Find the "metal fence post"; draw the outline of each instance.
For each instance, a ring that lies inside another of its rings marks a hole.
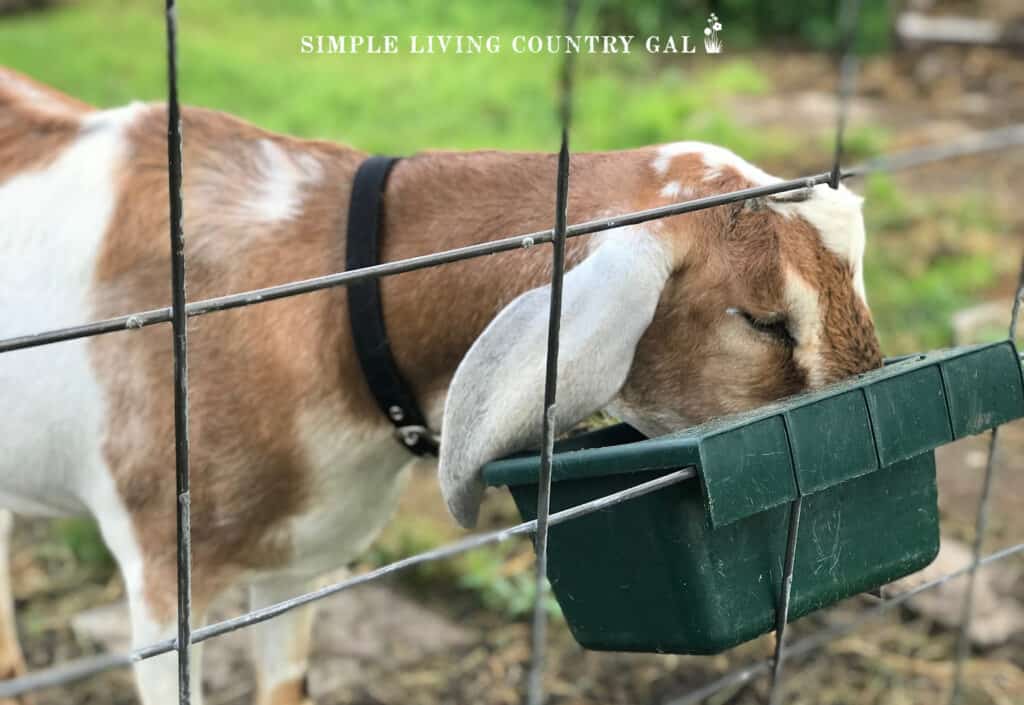
[[[175,0],[166,0],[167,67],[168,77],[168,169],[172,296],[171,317],[173,337],[176,498],[177,532],[177,644],[179,704],[186,705],[190,703],[191,581],[189,440],[188,423],[189,411],[188,388],[186,280],[183,225],[182,182],[182,149],[181,122],[177,86],[177,21]]]

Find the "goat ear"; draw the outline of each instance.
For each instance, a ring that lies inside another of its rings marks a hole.
[[[454,518],[465,527],[475,526],[484,487],[479,469],[489,461],[540,442],[550,301],[550,284],[522,294],[503,309],[474,343],[457,369],[448,392],[443,420],[438,474],[443,495]],[[564,280],[555,426],[561,432],[609,403],[619,392],[631,367],[636,345],[650,323],[669,272],[668,260],[659,244],[643,231],[633,229],[607,237],[584,261],[567,273]]]

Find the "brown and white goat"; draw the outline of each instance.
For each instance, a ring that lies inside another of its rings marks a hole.
[[[864,293],[861,264],[865,235],[858,196],[818,186],[805,201],[762,198],[569,241],[558,394],[561,429],[604,407],[651,435],[750,407],[880,365],[880,354]],[[373,401],[351,348],[344,288],[193,318],[190,325],[194,605],[198,620],[218,593],[245,582],[255,608],[303,591],[324,572],[347,564],[369,545],[393,510],[407,456]],[[0,70],[0,337],[165,306],[170,299],[165,106],[153,104],[98,111],[11,71]],[[0,399],[6,414],[0,442],[0,506],[27,515],[92,514],[124,575],[137,646],[175,634],[175,516],[171,335],[161,326],[0,355]],[[551,251],[537,248],[389,277],[382,282],[386,321],[397,360],[433,426],[443,428],[440,480],[454,518],[472,526],[483,494],[477,471],[488,460],[538,441]],[[185,234],[191,300],[342,270],[346,216],[352,176],[366,155],[350,147],[271,134],[226,114],[191,108],[183,110]],[[425,152],[399,162],[387,187],[382,259],[393,260],[548,227],[554,211],[554,155],[488,152]],[[686,142],[617,152],[573,155],[569,221],[585,220],[775,181],[772,177],[718,146]],[[302,702],[312,613],[299,610],[253,628],[260,705]],[[176,703],[173,654],[140,663],[137,678],[144,705]],[[0,678],[22,671],[6,583],[0,613]]]

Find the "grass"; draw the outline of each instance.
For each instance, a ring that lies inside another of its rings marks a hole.
[[[952,343],[951,317],[953,313],[974,303],[1016,264],[999,256],[1008,227],[988,205],[985,197],[975,193],[946,198],[917,196],[899,186],[887,175],[875,174],[866,181],[865,216],[870,239],[865,262],[866,285],[883,348],[890,355],[948,346]]]
[[[104,543],[97,524],[89,519],[76,517],[56,520],[52,528],[54,538],[69,549],[73,558],[81,565],[91,568],[97,575],[103,578],[109,577],[115,567],[113,558],[108,551]]]
[[[533,553],[527,541],[516,540],[496,544],[457,556],[449,560],[422,564],[402,573],[403,584],[415,589],[451,591],[452,587],[484,607],[512,619],[524,617],[531,612],[536,589],[534,575],[530,568],[534,565]],[[363,560],[367,567],[376,567],[427,551],[454,540],[458,536],[448,521],[441,523],[435,518],[426,518],[407,511],[399,513],[383,532]],[[549,593],[545,605],[551,615],[562,615],[557,601]]]
[[[511,53],[507,48],[515,34],[547,34],[560,23],[560,6],[541,3],[474,3],[425,0],[411,14],[404,3],[388,0],[367,4],[344,1],[272,3],[267,0],[184,3],[180,11],[181,95],[185,102],[233,112],[272,130],[347,142],[367,150],[407,153],[426,148],[498,148],[553,151],[557,138],[554,110],[558,56]],[[655,65],[645,54],[624,57],[584,56],[579,57],[574,148],[580,150],[612,149],[686,138],[714,140],[758,158],[773,149],[770,140],[753,140],[727,119],[704,120],[726,97],[768,90],[768,83],[752,64],[741,59],[714,61],[712,70],[696,74],[690,70],[704,57],[689,57]],[[100,106],[114,106],[134,99],[153,100],[164,96],[163,19],[155,4],[135,1],[94,0],[0,22],[0,61]],[[298,51],[301,35],[330,34],[398,34],[404,50],[396,55],[303,55]],[[477,34],[500,33],[505,50],[498,54],[411,56],[405,49],[409,34]],[[580,28],[593,26],[593,17],[583,16]],[[62,60],[53,60],[58,46]]]

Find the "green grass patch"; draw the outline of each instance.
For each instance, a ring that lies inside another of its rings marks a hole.
[[[890,136],[888,131],[876,125],[868,125],[851,126],[844,135],[843,148],[843,162],[848,165],[855,161],[879,156],[886,151],[890,142]],[[828,134],[822,141],[821,147],[827,153],[834,150],[834,134]]]
[[[52,524],[54,539],[68,548],[76,562],[89,572],[99,575],[111,575],[115,568],[115,563],[102,538],[98,525],[92,519],[76,518],[58,519]]]
[[[759,0],[649,0],[640,4],[634,0],[597,0],[602,30],[612,32],[633,32],[641,34],[689,34],[700,42],[708,13],[715,11],[723,26],[721,36],[727,48],[747,48],[766,45],[808,47],[822,50],[835,50],[839,41],[837,9],[839,5],[835,0],[805,0],[801,2],[767,2]],[[892,29],[891,4],[883,0],[865,0],[860,7],[856,47],[862,52],[878,52],[888,47]]]
[[[560,56],[515,54],[507,49],[498,54],[446,55],[302,55],[298,49],[305,34],[398,34],[403,42],[410,34],[499,34],[506,48],[516,34],[549,34],[561,21],[561,6],[538,3],[476,3],[423,0],[412,13],[406,4],[388,0],[367,4],[347,1],[284,3],[209,0],[180,7],[180,91],[185,102],[235,113],[267,128],[301,136],[331,138],[371,151],[408,153],[427,148],[555,150],[558,136],[554,106]],[[785,144],[773,145],[772,135],[739,129],[720,108],[734,95],[766,92],[771,85],[755,65],[741,57],[720,57],[700,63],[700,56],[658,62],[642,52],[624,56],[578,56],[574,144],[576,150],[614,149],[682,139],[719,142],[753,159],[784,150]],[[137,1],[92,0],[5,20],[0,26],[0,62],[99,106],[112,107],[133,100],[161,100],[165,94],[164,29],[161,7]],[[582,17],[580,31],[591,31],[596,23],[592,12]]]
[[[867,179],[865,211],[869,240],[865,261],[865,279],[872,309],[884,350],[890,355],[947,346],[952,343],[951,316],[958,310],[976,303],[983,294],[994,286],[1007,266],[999,256],[1001,241],[1008,230],[985,195],[972,193],[952,198],[920,197],[900,187],[888,175],[876,174]]]
[[[519,618],[531,613],[536,589],[532,550],[525,540],[513,540],[480,548],[445,561],[424,563],[402,572],[402,581],[415,589],[436,589],[449,592],[453,586],[486,608],[510,618]],[[455,539],[451,525],[440,525],[435,521],[406,515],[396,517],[378,539],[363,560],[368,566],[374,567],[388,564],[438,547]],[[544,605],[551,615],[561,615],[557,601],[549,594]]]

